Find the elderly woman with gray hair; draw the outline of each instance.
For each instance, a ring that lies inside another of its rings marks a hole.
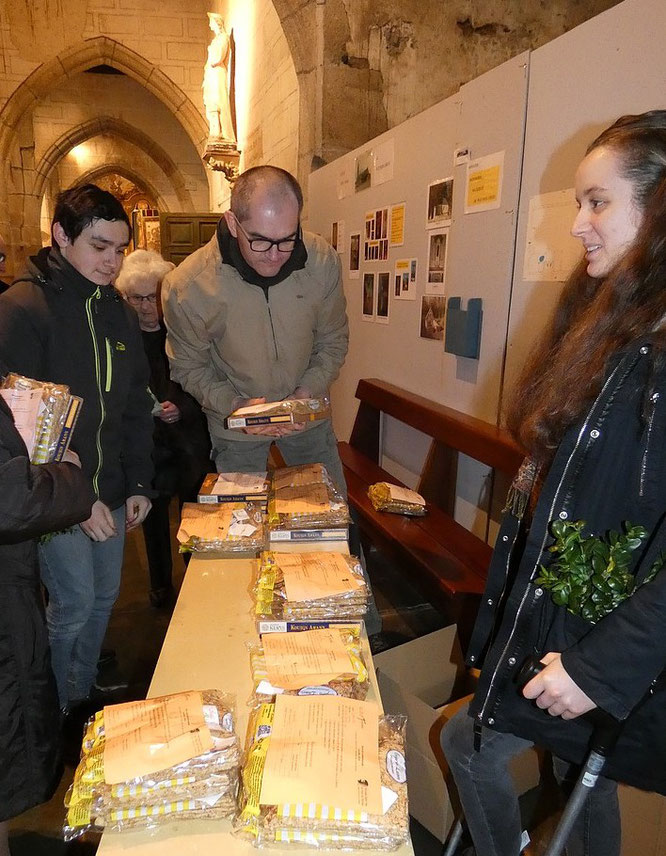
[[[204,476],[210,469],[210,441],[205,418],[198,403],[170,378],[168,359],[165,352],[166,329],[162,320],[160,293],[162,278],[175,266],[153,251],[139,249],[127,256],[115,285],[138,315],[145,350],[150,366],[150,390],[155,400],[154,415],[154,461],[156,474],[153,486],[160,493],[143,525],[150,577],[150,602],[155,607],[169,606],[173,601],[171,548],[169,524],[169,505],[172,496],[177,495],[181,504],[186,501],[196,501],[197,490]]]

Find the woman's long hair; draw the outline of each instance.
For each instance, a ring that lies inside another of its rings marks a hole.
[[[589,146],[587,153],[601,147],[611,150],[618,158],[623,176],[633,184],[633,200],[644,216],[636,240],[614,269],[604,279],[594,279],[586,274],[587,262],[583,260],[573,273],[565,287],[559,306],[541,344],[524,369],[512,397],[507,417],[508,428],[539,463],[548,465],[566,430],[581,419],[601,387],[608,358],[631,342],[650,333],[666,316],[666,111],[658,110],[636,116],[624,116],[605,131]]]

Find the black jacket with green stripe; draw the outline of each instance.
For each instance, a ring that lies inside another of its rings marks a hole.
[[[95,494],[112,509],[119,507],[127,497],[134,495],[152,496],[152,401],[147,391],[149,370],[135,312],[112,286],[97,286],[72,267],[57,250],[46,248],[30,259],[27,273],[0,297],[0,357],[9,370],[36,379],[69,385],[71,392],[83,398],[83,404],[70,446],[81,458],[83,472],[90,478]]]

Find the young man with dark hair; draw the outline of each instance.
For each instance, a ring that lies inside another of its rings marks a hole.
[[[140,525],[150,508],[152,428],[151,403],[147,390],[149,372],[135,314],[113,287],[130,238],[129,220],[119,200],[91,183],[65,191],[58,197],[52,225],[53,244],[30,259],[27,273],[0,297],[0,356],[9,369],[33,378],[67,384],[84,402],[71,445],[80,457],[84,474],[90,479],[96,498],[90,519],[40,545],[41,576],[49,592],[47,615],[53,665],[61,707],[67,710],[88,698],[96,680],[98,658],[111,611],[119,590],[125,531]]]

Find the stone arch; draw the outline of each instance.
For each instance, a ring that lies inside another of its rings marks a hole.
[[[183,91],[162,71],[133,50],[106,36],[99,36],[67,49],[51,60],[42,64],[25,79],[10,97],[0,113],[0,158],[6,159],[22,118],[35,107],[39,99],[63,78],[73,76],[98,65],[108,65],[126,74],[144,87],[167,107],[181,125],[197,149],[201,151],[207,139],[208,129],[205,119]]]
[[[194,211],[195,207],[190,194],[185,185],[185,181],[174,162],[165,150],[144,132],[120,119],[108,116],[100,116],[68,131],[52,144],[35,167],[35,177],[30,194],[41,199],[48,179],[58,162],[75,146],[95,136],[106,133],[117,136],[141,149],[152,158],[169,180],[180,203],[183,211]],[[127,168],[118,168],[119,174],[127,174]],[[155,199],[161,196],[158,192],[154,192]],[[140,181],[147,186],[145,177]]]

